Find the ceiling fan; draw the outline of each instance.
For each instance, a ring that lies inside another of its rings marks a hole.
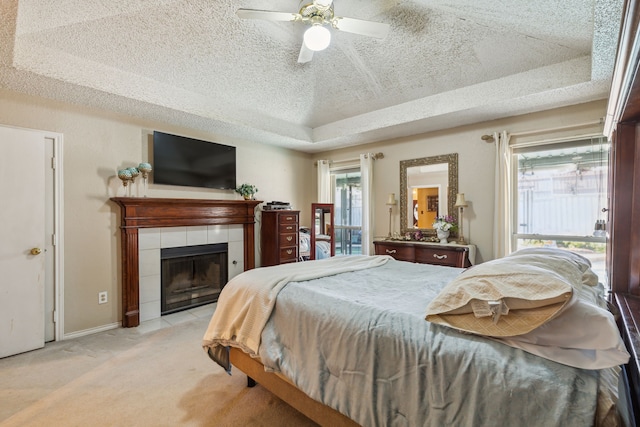
[[[311,27],[305,31],[303,41],[298,59],[299,64],[311,61],[314,52],[326,49],[330,43],[331,33],[326,26],[330,26],[334,29],[351,33],[373,37],[381,39],[385,38],[389,30],[389,24],[344,17],[334,16],[333,0],[301,0],[299,13],[293,13],[241,8],[236,11],[238,17],[245,19],[261,19],[273,21],[286,21],[303,22]]]

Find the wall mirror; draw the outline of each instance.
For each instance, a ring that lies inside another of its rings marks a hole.
[[[400,161],[400,229],[402,234],[419,230],[428,235],[436,235],[432,225],[436,216],[455,215],[456,211],[454,207],[458,186],[458,153]],[[451,233],[452,238],[457,233]]]
[[[334,205],[325,203],[312,203],[312,219],[310,243],[310,260],[322,259],[334,256],[335,252],[334,214]]]

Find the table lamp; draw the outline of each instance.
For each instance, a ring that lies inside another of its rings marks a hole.
[[[389,207],[389,229],[388,238],[392,237],[391,229],[392,225],[392,209],[397,203],[396,199],[395,198],[395,193],[389,193],[388,199],[386,203]]]
[[[464,193],[458,193],[456,199],[455,206],[458,210],[459,214],[458,213],[459,230],[457,243],[462,245],[466,244],[464,239],[463,230],[463,209],[468,206],[468,205],[465,199]]]

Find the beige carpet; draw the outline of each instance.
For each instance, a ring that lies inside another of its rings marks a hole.
[[[316,426],[312,422],[261,387],[247,388],[245,375],[235,369],[232,377],[207,357],[200,345],[209,318],[203,317],[153,332],[144,333],[134,328],[113,330],[75,339],[48,344],[42,349],[0,360],[0,426],[244,426]]]

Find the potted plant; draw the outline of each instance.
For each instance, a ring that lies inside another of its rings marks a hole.
[[[244,183],[235,189],[235,192],[241,195],[242,195],[245,200],[250,200],[254,198],[254,194],[258,192],[258,188],[255,186],[250,184]]]
[[[443,216],[437,216],[432,226],[436,231],[437,236],[441,243],[445,244],[448,243],[447,239],[451,231],[457,230],[456,220],[454,217],[447,215]]]

